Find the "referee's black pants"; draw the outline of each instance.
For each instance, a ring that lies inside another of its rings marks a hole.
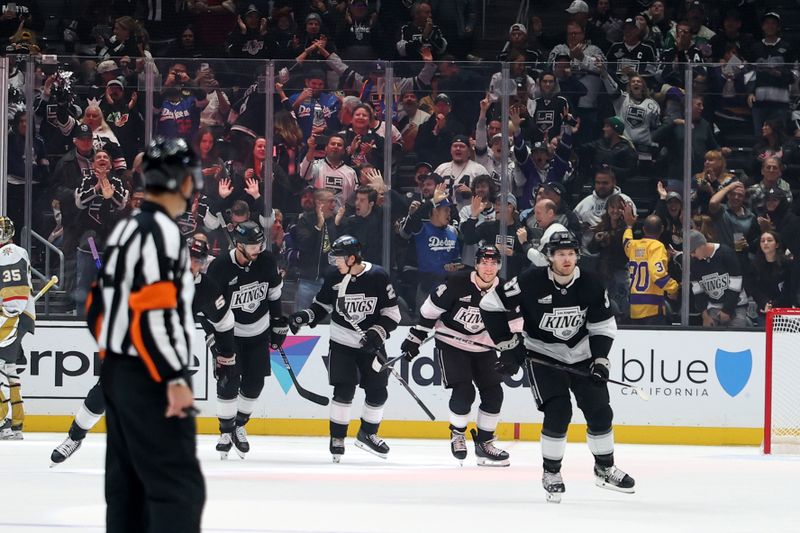
[[[204,480],[196,454],[196,430],[194,416],[182,419],[164,417],[167,406],[166,384],[153,381],[140,358],[109,354],[102,365],[100,381],[106,402],[107,439],[105,492],[107,504],[106,524],[108,533],[199,533],[205,496]]]

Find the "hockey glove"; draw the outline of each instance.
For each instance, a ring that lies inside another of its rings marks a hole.
[[[236,369],[236,358],[235,354],[224,354],[213,351],[215,357],[214,376],[217,381],[220,388],[225,388],[230,379],[235,375]]]
[[[590,367],[590,376],[593,381],[600,383],[607,382],[610,374],[610,363],[608,359],[604,357],[600,357],[592,360]]]
[[[525,363],[527,352],[518,335],[515,335],[507,341],[501,342],[496,345],[498,349],[501,353],[498,359],[495,363],[495,370],[502,375],[515,375],[519,370],[521,365]]]
[[[283,316],[280,316],[271,318],[270,347],[275,350],[282,347],[289,330],[289,322],[287,318]]]
[[[375,353],[383,346],[386,336],[387,336],[385,330],[381,327],[376,325],[369,328],[365,333],[365,335],[361,343],[362,349],[371,354]]]
[[[310,324],[314,319],[314,314],[310,309],[306,309],[292,314],[289,318],[289,326],[293,334],[297,333],[303,325]]]
[[[401,345],[401,351],[405,354],[405,358],[408,362],[420,354],[420,345],[427,336],[427,332],[413,327],[410,330],[408,335]]]

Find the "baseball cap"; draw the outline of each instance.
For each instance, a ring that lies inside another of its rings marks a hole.
[[[766,19],[771,17],[772,18],[776,19],[778,23],[781,23],[781,18],[780,14],[774,11],[770,11],[770,12],[765,13],[762,18],[762,22]]]
[[[511,25],[509,32],[510,33],[514,31],[519,31],[526,34],[528,33],[526,26],[520,23],[516,23]]]
[[[433,168],[431,164],[427,162],[421,161],[416,164],[414,168],[415,171],[422,167],[427,168],[428,172],[432,172]]]
[[[548,152],[548,144],[543,141],[538,141],[532,144],[532,152],[537,151],[543,151]]]
[[[765,198],[770,198],[770,197],[774,198],[783,199],[787,197],[785,191],[777,187],[773,187],[765,192]]]
[[[105,60],[100,63],[97,67],[97,73],[102,74],[115,71],[119,69],[118,65],[112,60]]]
[[[570,5],[565,11],[570,14],[583,13],[588,13],[589,9],[588,4],[582,0],[574,0]]]
[[[454,136],[451,142],[451,144],[462,143],[468,146],[470,145],[469,137],[465,135],[461,134]]]
[[[625,128],[624,122],[617,116],[613,116],[606,119],[606,121],[618,135],[623,135]]]
[[[635,27],[636,23],[635,19],[629,17],[624,20],[624,25],[629,25],[627,24],[634,25]]]
[[[566,195],[566,189],[562,182],[558,182],[553,181],[542,184],[542,187],[546,188],[553,191],[560,196],[563,197]]]
[[[448,198],[446,196],[445,198],[434,204],[434,208],[447,207],[449,207],[451,204]]]
[[[421,182],[429,179],[434,181],[437,185],[445,182],[442,176],[434,172],[430,172],[421,178]]]
[[[449,96],[445,93],[440,93],[435,97],[434,102],[435,103],[443,102],[449,105],[452,105],[452,102]]]
[[[255,13],[260,14],[260,12],[258,8],[257,8],[255,4],[249,4],[245,10],[244,15],[245,16],[249,15],[251,13]]]
[[[703,4],[699,1],[696,0],[690,4],[687,10],[687,12],[691,11],[695,9],[705,12],[705,8]]]
[[[678,192],[672,191],[667,194],[665,201],[668,202],[674,199],[676,199],[680,201],[682,201],[682,197]]]
[[[707,244],[707,240],[703,233],[697,230],[691,230],[689,236],[689,245],[690,253],[692,253],[698,248],[703,245]]]
[[[322,20],[320,15],[319,14],[315,12],[311,12],[306,16],[305,21],[308,22],[311,20],[316,20],[321,24],[322,24]]]
[[[75,130],[74,138],[89,138],[93,137],[93,133],[91,127],[86,124],[79,124]]]
[[[123,83],[119,78],[116,78],[109,80],[106,85],[106,87],[114,86],[115,85],[124,88],[124,84]]]
[[[514,194],[508,193],[506,196],[506,200],[507,204],[510,204],[514,206],[514,208],[517,208],[517,200]]]

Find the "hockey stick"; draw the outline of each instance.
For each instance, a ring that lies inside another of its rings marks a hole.
[[[377,371],[381,372],[394,365],[398,361],[407,355],[405,352],[400,355],[396,357],[387,360]],[[435,337],[432,335],[427,337],[420,343],[420,347]],[[374,364],[373,367],[374,370]]]
[[[576,375],[584,377],[591,377],[592,373],[565,365],[554,363],[533,357],[526,357],[527,361],[567,372]],[[638,397],[646,401],[650,399],[650,395],[642,388],[631,384],[609,378],[603,380],[605,382],[632,389],[636,391]],[[437,330],[436,334],[454,340],[467,344],[469,344],[489,350],[497,351],[496,347],[490,346],[485,344],[460,337],[457,337]]]
[[[34,302],[37,301],[47,292],[55,285],[58,283],[58,277],[54,275],[48,281],[39,291],[33,298]]]
[[[344,303],[346,293],[346,289],[352,276],[348,272],[340,283],[337,296],[336,305],[341,315],[362,338],[366,337],[364,331],[355,323],[351,319],[346,310]],[[431,420],[435,422],[435,416],[414,392],[403,377],[392,367],[390,367],[391,374],[396,378],[398,382],[402,385]],[[376,357],[380,359],[382,358],[382,362],[388,359],[382,347],[377,352]]]
[[[277,347],[283,361],[285,367],[290,376],[295,387],[299,395],[303,398],[319,405],[326,406],[329,404],[329,399],[326,397],[307,390],[300,385],[287,357],[282,347]]]

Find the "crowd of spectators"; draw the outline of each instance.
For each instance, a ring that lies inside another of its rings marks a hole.
[[[186,138],[200,154],[206,189],[197,192],[179,225],[186,236],[206,232],[214,255],[230,247],[230,229],[247,219],[258,220],[268,231],[268,247],[278,255],[297,309],[307,307],[328,267],[327,250],[338,235],[353,234],[363,243],[365,259],[385,265],[394,280],[406,319],[413,319],[424,296],[450,273],[471,266],[478,243],[495,244],[504,255],[508,278],[531,265],[547,265],[546,245],[552,232],[569,230],[582,242],[581,268],[602,272],[615,314],[621,323],[666,324],[675,321],[681,291],[689,291],[697,324],[738,327],[761,325],[769,308],[800,304],[800,222],[793,199],[800,187],[800,113],[793,111],[799,94],[795,46],[782,35],[782,14],[763,2],[634,1],[612,5],[609,0],[575,0],[550,11],[546,28],[541,14],[509,24],[506,44],[480,58],[477,0],[373,0],[251,1],[215,0],[86,2],[84,10],[46,16],[35,0],[2,3],[0,41],[11,59],[8,158],[10,217],[22,221],[26,202],[32,207],[33,228],[64,252],[67,290],[80,308],[110,227],[142,202],[141,159],[146,124],[152,119],[152,134]],[[33,197],[25,199],[26,127],[33,126]],[[691,273],[681,273],[684,217],[690,218]],[[691,213],[684,213],[684,156],[691,162]],[[274,60],[275,87],[266,87],[266,59]],[[504,136],[503,97],[509,96],[508,136]],[[266,134],[267,106],[273,107],[274,129]],[[35,79],[26,79],[27,62],[35,61]],[[35,89],[32,106],[24,105],[28,87]],[[685,154],[684,137],[691,131],[690,154]],[[499,61],[508,62],[508,79]]]

